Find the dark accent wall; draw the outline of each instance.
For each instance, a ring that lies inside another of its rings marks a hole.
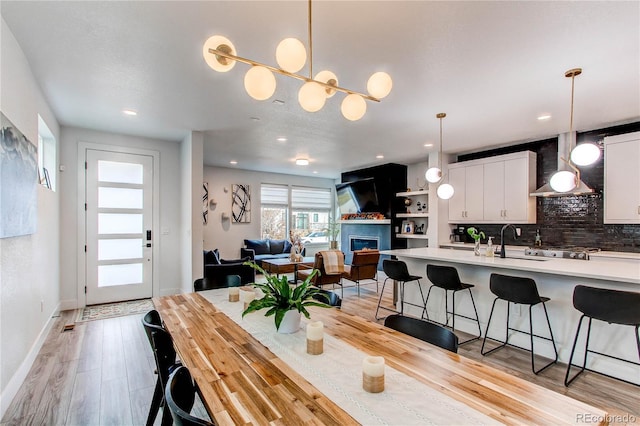
[[[538,228],[544,246],[569,247],[594,247],[604,250],[640,253],[640,225],[625,224],[617,225],[603,225],[604,203],[603,197],[604,175],[604,157],[594,165],[580,168],[582,181],[595,190],[594,194],[587,195],[537,198],[537,223],[533,225],[515,225],[522,229],[522,237],[515,241],[511,230],[505,238],[507,244],[513,245],[532,246]],[[545,184],[557,169],[557,138],[539,141],[511,146],[503,148],[459,156],[457,161],[465,161],[527,150],[537,153],[537,188]],[[591,131],[578,133],[577,138],[578,143],[585,141],[602,143],[604,137],[640,131],[640,122]],[[499,235],[502,224],[492,225],[485,224],[479,225],[470,223],[463,226],[475,226],[494,238],[496,244],[500,243]]]

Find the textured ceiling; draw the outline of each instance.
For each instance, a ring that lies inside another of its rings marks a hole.
[[[231,159],[244,169],[330,177],[339,177],[340,172],[387,162],[409,164],[425,160],[437,144],[439,131],[436,113],[444,111],[444,151],[456,153],[551,137],[569,130],[570,82],[563,72],[579,66],[585,70],[576,80],[575,130],[588,130],[640,119],[640,2],[533,2],[317,1],[313,3],[313,73],[327,68],[337,73],[342,87],[365,92],[367,78],[375,71],[386,71],[394,78],[393,92],[380,103],[367,102],[367,115],[354,123],[341,117],[340,104],[344,94],[337,94],[317,113],[305,113],[297,103],[299,81],[276,75],[278,88],[271,100],[259,102],[247,97],[242,84],[248,66],[239,63],[229,73],[215,73],[202,59],[202,45],[210,35],[221,34],[231,39],[240,55],[275,66],[275,48],[281,39],[294,36],[307,43],[307,1],[96,2],[58,2],[1,1],[1,15],[20,44],[47,99],[61,124],[149,137],[179,141],[191,130],[205,132],[204,164],[228,167]],[[292,163],[296,157],[309,157],[311,164],[303,168]],[[127,107],[138,111],[138,117],[127,117],[120,112]],[[541,122],[535,118],[545,112],[553,118]],[[283,105],[272,104],[273,98],[284,101]],[[432,148],[423,147],[428,141],[436,145]]]

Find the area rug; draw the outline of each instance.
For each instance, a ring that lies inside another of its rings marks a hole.
[[[79,311],[75,322],[82,322],[103,319],[111,318],[129,315],[145,313],[155,308],[154,307],[150,299],[142,299],[138,300],[89,306],[88,306],[80,310]]]

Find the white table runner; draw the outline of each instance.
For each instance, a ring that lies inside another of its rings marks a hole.
[[[200,292],[204,297],[287,364],[359,422],[365,425],[463,425],[501,424],[499,422],[395,369],[385,366],[385,391],[378,394],[367,393],[362,388],[362,361],[368,354],[357,349],[345,342],[324,333],[324,353],[320,355],[307,355],[306,350],[306,318],[302,317],[302,330],[293,334],[281,334],[276,331],[273,317],[265,317],[261,311],[252,313],[242,318],[242,302],[228,303],[228,289],[218,289]]]

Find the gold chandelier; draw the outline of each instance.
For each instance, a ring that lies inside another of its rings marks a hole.
[[[228,72],[234,67],[236,62],[241,62],[252,66],[245,75],[244,82],[245,89],[250,96],[257,100],[267,100],[275,93],[276,85],[275,73],[304,81],[298,93],[298,100],[302,108],[309,112],[316,112],[323,108],[327,98],[331,97],[338,91],[347,94],[341,103],[341,110],[344,117],[353,122],[363,117],[366,112],[366,100],[378,102],[389,94],[392,88],[392,79],[386,72],[376,72],[369,79],[367,83],[368,95],[338,86],[338,77],[332,72],[327,70],[321,71],[313,77],[312,11],[311,0],[308,0],[309,76],[297,74],[305,65],[307,58],[306,48],[302,42],[294,38],[288,38],[281,41],[276,50],[276,61],[280,67],[275,67],[256,61],[238,56],[235,48],[229,39],[220,35],[215,35],[206,40],[203,47],[203,56],[208,65],[217,72]]]

